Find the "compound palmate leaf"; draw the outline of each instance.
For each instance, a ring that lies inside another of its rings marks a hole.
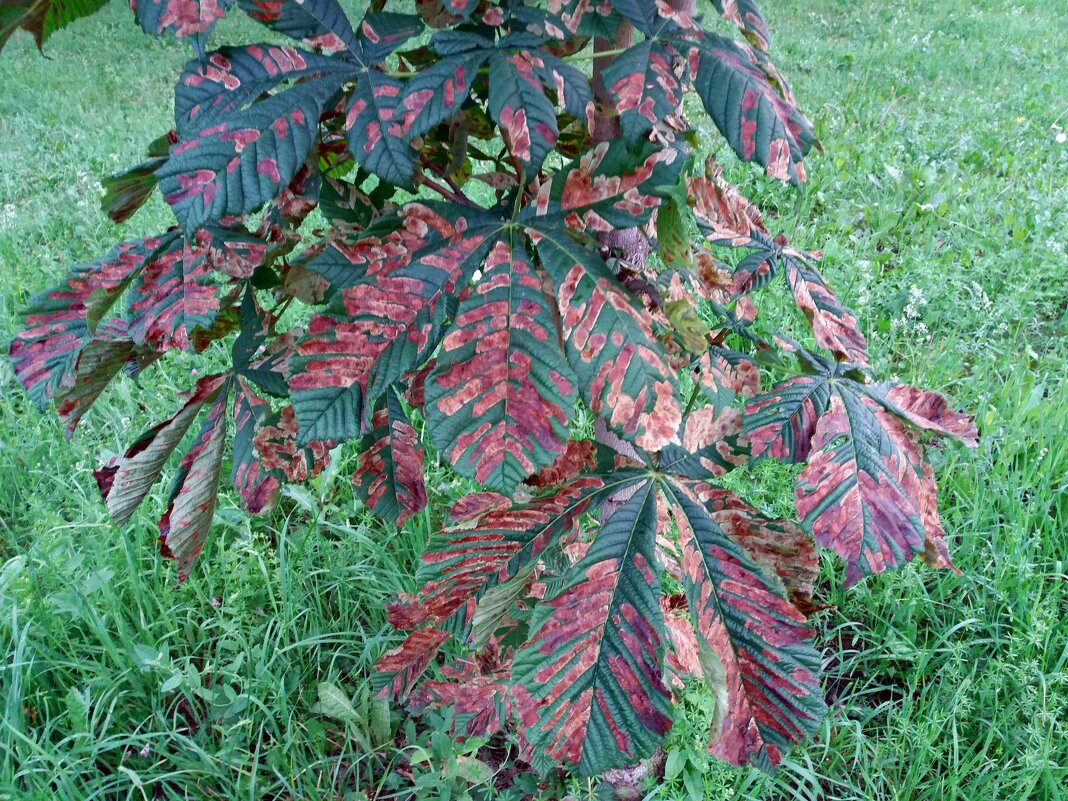
[[[655,546],[657,493],[655,482],[648,481],[601,528],[584,558],[573,567],[560,594],[538,606],[531,640],[517,654],[511,675],[524,691],[517,700],[524,731],[533,748],[553,760],[576,766],[583,775],[590,775],[649,756],[671,726],[671,698],[663,680],[664,633],[658,590]]]
[[[578,391],[578,380],[563,356],[557,324],[524,236],[513,229],[489,251],[481,278],[470,296],[461,301],[453,327],[443,340],[437,364],[426,386],[426,411],[429,433],[436,447],[459,472],[492,489],[511,493],[518,483],[549,464],[563,451]]]

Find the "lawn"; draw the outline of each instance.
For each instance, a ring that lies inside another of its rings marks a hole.
[[[822,599],[833,607],[814,620],[826,655],[831,714],[812,742],[791,752],[775,777],[712,763],[703,753],[709,698],[692,687],[668,744],[669,781],[649,792],[652,799],[1058,799],[1068,783],[1068,141],[1068,53],[1067,9],[1062,2],[764,0],[776,59],[816,126],[825,152],[811,154],[804,191],[772,186],[747,169],[731,172],[795,243],[825,251],[824,272],[868,332],[877,374],[940,390],[976,415],[982,442],[973,452],[951,445],[935,455],[944,522],[960,575],[916,565],[842,589],[842,564],[824,554]],[[173,409],[175,393],[189,387],[192,362],[176,357],[141,380],[119,382],[68,443],[57,420],[30,405],[5,360],[0,378],[0,799],[259,798],[326,799],[407,796],[405,782],[417,782],[433,799],[481,778],[470,755],[369,700],[368,670],[390,638],[383,604],[410,585],[430,517],[396,532],[365,515],[351,496],[351,461],[339,460],[307,490],[292,490],[272,517],[249,521],[231,495],[222,500],[213,537],[194,575],[177,589],[172,565],[157,554],[154,527],[165,485],[121,531],[106,519],[91,472],[98,461]],[[144,38],[123,2],[54,36],[41,59],[27,35],[15,35],[0,59],[0,340],[10,341],[26,297],[112,244],[168,225],[168,211],[158,198],[120,230],[98,211],[98,178],[141,160],[143,146],[169,127],[171,87],[189,52],[184,45]],[[766,508],[790,514],[792,472],[768,463],[755,471],[748,494]],[[431,502],[439,509],[456,489],[444,470],[430,477]],[[224,21],[216,40],[240,39],[248,27],[239,19]]]

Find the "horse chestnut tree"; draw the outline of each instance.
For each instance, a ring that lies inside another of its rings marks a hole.
[[[105,181],[104,210],[124,221],[158,188],[177,220],[167,231],[126,241],[32,299],[9,354],[17,377],[35,402],[52,402],[70,432],[118,375],[136,376],[174,350],[230,354],[226,368],[198,378],[168,417],[95,472],[108,511],[118,525],[128,521],[176,451],[181,454],[159,524],[161,548],[186,578],[209,536],[220,483],[232,484],[251,514],[269,510],[283,483],[306,481],[342,446],[359,452],[353,483],[367,510],[398,526],[426,506],[425,465],[438,459],[483,489],[456,501],[422,557],[418,591],[390,607],[392,624],[409,634],[378,662],[378,687],[417,710],[451,705],[458,737],[511,728],[535,767],[563,764],[589,775],[649,756],[672,726],[673,690],[690,673],[709,683],[717,700],[710,750],[730,763],[774,767],[788,747],[816,730],[824,713],[817,654],[807,622],[820,545],[844,559],[847,584],[911,560],[952,569],[924,447],[933,436],[975,444],[977,429],[938,394],[873,378],[864,335],[817,269],[818,255],[791,244],[702,156],[691,118],[700,106],[740,160],[757,163],[773,178],[799,185],[815,136],[769,54],[769,32],[752,0],[714,0],[740,37],[719,34],[678,0],[415,0],[417,14],[397,13],[375,0],[361,19],[350,19],[336,0],[133,0],[136,18],[149,34],[188,37],[196,50],[174,88],[174,128],[149,145],[147,160]],[[770,518],[719,482],[754,458],[805,464],[796,481],[797,521]],[[102,5],[95,0],[4,1],[0,45],[21,25],[43,42],[52,31]],[[756,293],[778,281],[808,324],[797,340],[757,318]],[[235,6],[268,29],[265,43],[208,48],[212,24]]]

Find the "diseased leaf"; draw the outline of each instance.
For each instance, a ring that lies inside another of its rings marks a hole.
[[[919,453],[900,422],[872,401],[839,383],[827,412],[819,419],[812,442],[812,450],[808,463],[798,477],[795,490],[798,509],[804,526],[811,530],[818,545],[832,548],[846,561],[846,585],[851,585],[865,575],[900,566],[925,549],[925,535],[921,510],[921,467]]]
[[[735,408],[728,408],[719,413],[714,406],[706,406],[694,410],[684,419],[682,427],[682,445],[668,445],[661,452],[659,465],[662,470],[693,478],[719,477],[748,461],[750,454],[750,443],[743,430],[741,411]]]
[[[467,98],[476,74],[492,53],[492,44],[487,40],[481,40],[483,44],[476,49],[466,50],[441,58],[418,72],[404,83],[402,96],[399,102],[396,134],[410,142],[416,137],[421,136],[456,112]]]
[[[238,382],[232,411],[235,431],[233,448],[231,480],[250,514],[259,514],[271,509],[277,501],[281,486],[280,476],[264,467],[255,452],[253,443],[259,421],[271,410],[269,404],[248,390],[242,382]]]
[[[152,256],[169,241],[170,236],[144,238],[119,244],[102,259],[74,267],[63,284],[33,296],[25,313],[25,328],[11,341],[10,352],[15,376],[40,409],[62,388],[72,388],[78,381],[78,358],[93,339],[93,330]],[[117,339],[113,323],[107,340],[113,343]],[[93,361],[103,354],[98,348]],[[113,344],[104,348],[112,352]]]
[[[402,644],[384,653],[375,666],[375,672],[372,676],[372,684],[378,692],[379,697],[400,700],[409,696],[416,683],[449,635],[435,628],[422,628],[411,632]]]
[[[599,143],[554,175],[551,182],[546,182],[532,204],[521,217],[527,224],[538,225],[540,230],[558,225],[557,215],[562,215],[567,226],[577,231],[601,232],[619,228],[630,228],[647,221],[660,202],[660,196],[677,184],[685,159],[674,149],[658,149],[649,141],[632,148],[622,141]],[[550,220],[532,222],[531,211],[537,215],[550,215]]]
[[[824,413],[830,401],[830,385],[828,376],[819,374],[794,377],[780,383],[767,393],[758,396],[745,407],[744,428],[750,439],[753,457],[766,456],[790,463],[803,462],[808,456],[817,422]]]
[[[468,18],[478,5],[478,0],[416,0],[416,7],[420,15],[429,26],[439,28],[454,25]]]
[[[510,715],[514,705],[507,675],[492,674],[483,676],[454,676],[451,681],[425,681],[411,698],[410,707],[417,713],[423,713],[429,709],[450,708],[453,713],[453,733],[471,737],[488,737],[501,731]]]
[[[122,455],[114,457],[93,473],[105,502],[108,512],[117,525],[125,524],[158,478],[169,456],[176,448],[204,405],[214,403],[229,381],[226,373],[219,373],[200,378],[184,404],[172,417],[148,430]]]
[[[384,404],[374,413],[371,432],[363,438],[357,467],[353,480],[358,496],[377,517],[400,526],[427,505],[427,495],[423,480],[423,454],[418,435],[410,423],[395,391],[386,392]]]
[[[214,249],[208,235],[202,237],[203,246],[177,238],[156,254],[140,271],[131,290],[128,315],[130,335],[137,344],[146,344],[158,350],[173,348],[188,350],[193,346],[192,337],[196,329],[211,329],[228,303],[223,297],[225,275],[220,275],[216,268],[226,266],[229,253],[224,244]]]
[[[424,30],[423,24],[416,15],[383,11],[371,11],[365,15],[358,29],[358,37],[362,53],[361,60],[365,67],[379,63],[409,40]]]
[[[868,394],[882,404],[889,411],[923,430],[954,439],[969,447],[976,447],[978,443],[978,431],[971,416],[953,411],[943,396],[935,392],[921,390],[904,384],[880,385]]]
[[[614,58],[604,72],[603,78],[607,91],[615,97],[623,134],[628,141],[636,142],[649,130],[677,111],[682,101],[682,87],[673,70],[672,58],[664,48],[653,40],[647,39]]]
[[[819,574],[819,560],[811,537],[792,521],[769,518],[744,502],[728,490],[700,483],[687,483],[688,487],[696,498],[701,501],[717,525],[734,542],[742,547],[747,555],[758,565],[765,569],[764,574],[777,589],[781,586],[791,602],[803,612],[812,607],[811,597]]]
[[[362,434],[361,396],[371,371],[392,342],[403,337],[419,338],[430,333],[430,325],[419,313],[425,309],[432,313],[435,305],[448,295],[480,265],[488,246],[487,237],[494,231],[484,219],[456,215],[449,219],[427,205],[412,203],[400,213],[401,226],[386,236],[366,236],[342,251],[349,263],[360,267],[330,313],[313,317],[308,326],[308,335],[298,343],[289,384],[301,431],[301,442],[313,439],[349,440]]]
[[[707,32],[694,46],[688,48],[689,76],[710,117],[738,156],[745,161],[755,161],[765,167],[768,176],[799,184],[806,178],[802,160],[815,141],[810,124],[801,113],[771,85],[757,58],[747,46]]]
[[[177,564],[179,581],[184,581],[199,557],[210,531],[217,499],[226,430],[228,384],[218,394],[209,411],[194,442],[179,464],[178,471],[173,481],[167,507],[159,522],[161,552],[165,557],[173,559]]]
[[[114,223],[121,223],[128,219],[144,204],[154,191],[158,184],[156,170],[166,159],[170,146],[177,141],[177,133],[173,130],[153,141],[148,148],[148,159],[140,164],[122,172],[114,174],[100,181],[105,192],[101,199],[101,208]]]
[[[489,71],[488,109],[492,118],[500,127],[501,135],[510,153],[517,172],[529,179],[537,175],[546,157],[554,149],[559,132],[555,110],[545,95],[536,65],[540,60],[539,54],[525,50],[519,50],[508,54],[496,53],[490,58]]]
[[[453,327],[444,338],[435,368],[426,385],[427,428],[434,445],[460,473],[475,479],[480,485],[511,493],[520,482],[552,462],[564,449],[577,395],[577,379],[563,357],[556,320],[522,237],[513,231],[492,247],[473,293],[461,302]]]
[[[555,92],[557,99],[557,105],[573,117],[581,120],[587,113],[589,104],[593,103],[593,95],[588,76],[575,67],[568,64],[559,58],[543,50],[539,50],[531,62],[535,72],[546,89]]]
[[[536,562],[542,553],[564,534],[570,531],[578,518],[606,492],[610,492],[636,480],[633,476],[617,478],[608,485],[601,477],[579,477],[560,486],[552,495],[516,505],[494,493],[482,493],[469,497],[462,511],[454,508],[452,515],[455,524],[435,535],[423,555],[417,578],[421,586],[416,600],[419,619],[443,622],[496,585],[513,577]]]
[[[664,485],[673,505],[673,515],[681,537],[683,580],[698,635],[700,659],[706,680],[724,704],[714,714],[720,725],[713,733],[710,751],[716,756],[738,766],[752,762],[765,770],[778,765],[786,748],[816,731],[825,711],[818,675],[820,657],[809,641],[813,633],[804,625],[804,616],[788,602],[750,558],[727,534],[694,493],[701,485],[671,482]]]
[[[348,50],[354,54],[362,54],[351,25],[338,0],[300,0],[296,2],[288,0],[237,0],[241,9],[254,19],[272,29],[299,41],[305,47],[331,51]]]
[[[763,52],[767,52],[770,47],[770,37],[766,23],[756,3],[751,0],[712,0],[713,4],[725,19],[736,24],[740,30],[753,47]]]
[[[870,366],[866,342],[852,313],[840,303],[828,287],[818,269],[799,254],[784,259],[785,275],[797,305],[805,314],[818,344],[834,353],[836,358],[864,367]]]
[[[233,0],[130,0],[138,22],[146,33],[155,36],[169,33],[177,37],[204,37],[232,4]]]
[[[343,60],[296,49],[264,44],[222,49],[209,55],[205,64],[190,62],[178,83],[175,105],[177,128],[183,140],[173,147],[169,158],[158,170],[161,191],[187,233],[227,215],[241,215],[255,210],[282,192],[304,163],[318,135],[318,121],[326,105],[355,74],[355,67]],[[296,82],[272,94],[263,94],[288,82]]]
[[[678,439],[682,413],[678,398],[677,379],[652,331],[650,317],[626,295],[599,256],[590,252],[564,232],[541,232],[537,245],[538,254],[555,287],[567,357],[578,379],[583,399],[594,413],[601,416],[618,432],[645,450],[655,451]]]
[[[117,318],[98,325],[95,333],[83,346],[78,354],[70,381],[55,388],[53,396],[58,416],[66,425],[67,437],[71,436],[82,418],[113,378],[132,361],[138,361],[146,356],[145,350],[136,347],[128,337],[126,322]]]
[[[536,608],[532,637],[516,656],[511,676],[525,689],[518,710],[525,735],[535,751],[575,768],[580,775],[595,775],[607,769],[632,763],[652,753],[671,726],[670,695],[663,682],[663,622],[659,605],[655,554],[656,482],[646,482],[601,528],[585,556],[568,574],[564,591]]]

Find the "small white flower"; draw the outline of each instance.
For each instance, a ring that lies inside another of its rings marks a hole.
[[[1068,139],[1068,133],[1060,132],[1055,137],[1055,141],[1059,144],[1064,144]]]

